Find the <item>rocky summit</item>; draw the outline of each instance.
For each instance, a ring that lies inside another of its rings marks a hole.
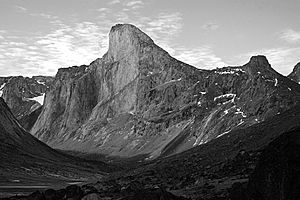
[[[18,120],[20,120],[21,125],[27,130],[30,130],[35,121],[37,117],[31,117],[28,123],[26,119],[30,116],[34,115],[35,116],[40,113],[44,98],[44,95],[48,89],[49,89],[53,79],[53,77],[45,76],[34,76],[30,78],[21,76],[14,76],[10,77],[0,77],[0,95],[4,100]]]
[[[77,66],[59,69],[55,77],[50,90],[46,92],[44,104],[40,115],[31,130],[32,134],[52,147],[65,150],[73,150],[92,153],[99,153],[112,156],[130,157],[143,154],[147,160],[162,156],[168,156],[208,142],[236,130],[245,128],[260,123],[293,107],[300,99],[300,86],[292,80],[277,73],[271,66],[266,57],[260,55],[251,57],[250,61],[243,66],[225,67],[212,70],[203,70],[184,63],[172,57],[164,50],[155,44],[152,39],[135,26],[128,24],[120,24],[113,26],[109,34],[109,49],[103,57],[95,60],[89,65]]]

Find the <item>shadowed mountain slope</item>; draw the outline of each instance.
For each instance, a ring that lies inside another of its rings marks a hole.
[[[0,163],[0,186],[12,185],[16,184],[25,185],[30,185],[39,182],[36,184],[47,184],[52,181],[57,183],[57,185],[76,180],[85,181],[95,178],[99,178],[108,172],[112,171],[113,167],[110,166],[101,162],[94,162],[66,155],[56,151],[40,141],[22,128],[2,98],[0,96]],[[14,180],[18,180],[17,184]]]

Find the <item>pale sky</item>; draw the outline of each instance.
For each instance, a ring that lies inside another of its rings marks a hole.
[[[178,59],[202,69],[209,69],[217,67],[243,65],[254,55],[261,54],[266,55],[273,68],[285,75],[289,74],[294,66],[300,61],[300,0],[145,0],[47,0],[0,0],[0,76],[17,75],[29,76],[36,75],[55,75],[58,68],[87,64],[100,57],[108,50],[108,34],[111,27],[117,23],[130,23],[135,25],[147,34],[160,46],[166,50],[173,56]]]

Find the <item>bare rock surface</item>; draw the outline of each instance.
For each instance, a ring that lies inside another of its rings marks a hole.
[[[201,70],[177,60],[155,44],[152,39],[135,26],[127,24],[120,24],[113,27],[109,34],[109,48],[107,53],[101,58],[95,60],[88,66],[76,66],[59,70],[50,89],[46,94],[43,108],[31,132],[35,136],[52,147],[65,150],[73,150],[92,153],[99,153],[114,156],[129,157],[139,155],[145,155],[147,159],[174,154],[208,142],[234,130],[248,127],[262,122],[293,107],[300,100],[300,88],[298,84],[276,72],[271,66],[265,56],[253,56],[248,63],[242,66],[227,67],[211,70]]]

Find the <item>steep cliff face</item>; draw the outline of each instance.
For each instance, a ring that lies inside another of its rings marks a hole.
[[[12,77],[1,77],[0,80],[1,87],[0,90],[0,95],[4,100],[7,104],[17,119],[25,118],[40,107],[43,102],[44,95],[46,91],[50,86],[53,79],[53,77],[41,76],[26,77],[18,76]],[[28,131],[31,127],[26,127]]]
[[[67,134],[77,129],[84,122],[91,112],[92,108],[97,104],[97,93],[95,89],[96,85],[93,71],[89,72],[87,66],[82,66],[80,67],[73,67],[59,70],[52,85],[51,90],[46,94],[43,109],[40,116],[32,129],[33,133],[37,130],[36,136],[45,141],[50,141],[62,138],[69,136]]]
[[[288,79],[289,78],[296,82],[300,84],[300,61],[294,68],[292,72],[288,75]]]
[[[180,152],[197,145],[202,144],[236,129],[248,127],[286,110],[294,106],[299,99],[300,89],[299,85],[274,71],[264,56],[253,56],[248,63],[239,67],[228,67],[212,70],[201,70],[179,61],[172,57],[165,51],[156,45],[153,40],[140,30],[132,25],[125,24],[113,26],[109,35],[109,50],[101,59],[97,59],[88,66],[73,67],[59,70],[55,78],[54,85],[46,95],[45,102],[42,112],[32,130],[32,134],[56,148],[101,153],[119,156],[132,156],[140,154],[147,154],[150,158]]]

